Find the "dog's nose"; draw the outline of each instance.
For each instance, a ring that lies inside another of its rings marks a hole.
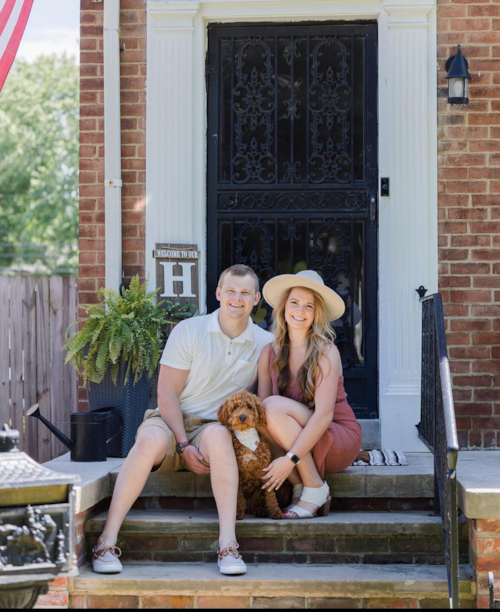
[[[247,415],[240,415],[240,417],[239,417],[241,422],[245,422],[247,417],[245,416]]]

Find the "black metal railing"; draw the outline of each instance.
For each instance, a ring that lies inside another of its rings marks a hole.
[[[439,293],[422,298],[422,339],[421,420],[418,426],[419,437],[434,454],[435,493],[434,510],[441,513],[445,556],[450,600],[450,608],[459,608],[459,560],[458,515],[456,469],[459,449],[454,408],[450,370],[447,352],[442,301]]]

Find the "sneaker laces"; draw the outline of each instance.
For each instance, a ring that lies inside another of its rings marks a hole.
[[[231,541],[227,546],[227,547],[219,551],[218,549],[217,553],[220,560],[227,556],[231,556],[237,559],[241,558],[241,557],[237,551],[238,547],[239,549],[239,544],[233,541]]]
[[[121,556],[122,552],[120,548],[115,545],[111,546],[108,545],[102,537],[98,539],[98,544],[94,547],[93,552],[94,557],[97,558],[102,557],[106,552],[110,552],[110,553],[118,558]],[[96,551],[98,545],[103,547]]]

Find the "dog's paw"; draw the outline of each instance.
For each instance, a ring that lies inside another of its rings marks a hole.
[[[236,520],[243,520],[245,517],[245,512],[241,513],[238,513],[236,517]]]
[[[277,510],[270,513],[269,516],[271,519],[278,520],[283,520],[286,518],[281,510]]]

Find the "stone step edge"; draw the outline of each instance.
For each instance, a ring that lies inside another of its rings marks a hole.
[[[334,474],[327,474],[325,478],[337,498],[375,498],[379,497],[400,498],[434,498],[434,472],[432,455],[428,453],[407,453],[408,466],[351,466],[342,472]],[[151,474],[148,479],[139,497],[170,497],[213,498],[209,475],[199,475],[186,471],[169,473],[168,476]],[[113,489],[121,467],[117,467],[109,471],[110,479],[110,491]]]
[[[317,517],[314,521],[300,520],[292,520],[276,521],[248,516],[242,521],[238,521],[236,526],[238,535],[281,536],[296,535],[350,535],[354,536],[397,535],[442,535],[441,518],[425,512],[344,512],[331,514],[327,517]],[[121,535],[148,534],[217,534],[219,530],[218,518],[215,511],[131,510],[127,515],[120,531]],[[87,521],[85,527],[87,533],[96,533],[102,531],[108,512],[102,512]]]
[[[248,565],[248,573],[242,576],[222,576],[215,564],[191,563],[180,564],[162,563],[125,564],[122,574],[94,574],[90,567],[86,567],[79,576],[70,580],[69,591],[74,595],[89,593],[96,595],[128,594],[137,595],[144,594],[187,595],[200,594],[207,595],[286,596],[311,597],[340,596],[345,598],[406,596],[415,598],[448,597],[448,585],[444,566],[372,565],[316,565],[312,566],[280,564]],[[460,566],[460,594],[469,598],[475,594],[475,583],[472,579],[469,566]]]

